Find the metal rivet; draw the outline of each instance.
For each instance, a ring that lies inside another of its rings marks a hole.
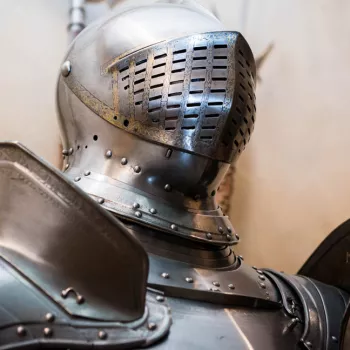
[[[99,204],[102,204],[106,201],[102,198],[99,198],[98,201]]]
[[[70,166],[68,162],[65,166],[66,171],[69,167]]]
[[[227,227],[227,229],[228,233],[232,233],[232,231],[231,227]]]
[[[80,181],[81,179],[81,177],[77,176],[79,177],[75,177],[74,180],[76,182]]]
[[[127,158],[122,158],[121,160],[121,164],[124,165],[126,165],[128,161],[127,162]]]
[[[229,284],[228,287],[228,288],[232,290],[235,289],[234,285],[233,284]]]
[[[186,277],[185,279],[187,283],[193,283],[193,278],[191,277]]]
[[[168,273],[164,272],[161,274],[161,278],[162,277],[166,279],[169,279],[170,275]]]
[[[140,204],[136,202],[134,202],[133,205],[133,209],[137,209],[140,208]]]
[[[266,289],[266,287],[265,283],[261,282],[260,285],[261,288]]]
[[[92,173],[89,171],[85,171],[84,174],[84,176],[88,176]]]
[[[142,216],[142,213],[139,211],[135,211],[135,216],[139,218],[143,217]]]
[[[61,69],[61,73],[64,77],[68,77],[71,72],[71,65],[70,61],[66,61],[62,64]]]
[[[157,214],[157,210],[154,208],[152,208],[149,210],[151,214]]]
[[[67,156],[69,155],[69,153],[67,149],[63,149],[62,151],[62,155]]]
[[[220,226],[219,225],[218,230],[221,234],[222,233],[224,232],[223,228]]]
[[[171,224],[171,226],[170,226],[172,230],[177,231],[178,229],[176,225],[175,224]]]
[[[263,274],[263,271],[259,269],[256,270],[258,274]]]
[[[158,295],[157,297],[156,295],[156,300],[159,302],[164,302],[165,299],[164,296]]]
[[[164,187],[165,191],[169,192],[173,189],[172,188],[170,184],[166,184]]]
[[[216,287],[220,287],[220,283],[216,281],[212,282],[212,284]]]
[[[85,300],[83,296],[82,295],[78,295],[76,298],[77,305],[78,304],[83,304]]]
[[[103,340],[107,339],[107,333],[104,331],[99,331],[98,334],[98,338]]]
[[[172,154],[173,151],[170,149],[169,148],[166,152],[166,156],[165,154],[166,158],[170,158]]]
[[[20,336],[25,336],[26,334],[26,330],[23,326],[19,326],[18,328],[17,326],[17,334]]]
[[[45,327],[43,332],[45,337],[51,337],[53,333],[52,329],[47,327]]]
[[[74,151],[73,148],[71,148],[68,150],[68,154],[71,155],[72,155]]]
[[[211,240],[212,238],[212,234],[211,233],[207,233],[206,236],[208,240]]]
[[[232,235],[231,237],[228,233],[226,236],[226,237],[228,241],[231,241],[232,239]]]
[[[141,171],[141,167],[139,166],[135,166],[134,169],[135,174],[136,173],[140,173]]]
[[[245,258],[241,255],[240,255],[237,257],[243,261],[244,259]]]
[[[262,275],[257,276],[261,279],[260,280],[264,281],[265,279],[266,278]]]
[[[235,237],[238,241],[240,238],[238,234],[235,234]]]
[[[338,341],[337,337],[333,336],[331,338],[333,342],[337,343]]]
[[[152,331],[156,329],[157,327],[157,325],[155,323],[151,322],[148,324],[148,329]]]
[[[112,151],[111,150],[107,150],[105,154],[106,158],[111,158],[112,156]]]
[[[53,322],[55,320],[55,316],[51,313],[47,313],[45,316],[46,321],[51,322]]]

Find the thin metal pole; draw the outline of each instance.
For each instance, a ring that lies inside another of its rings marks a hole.
[[[70,0],[69,19],[68,29],[67,27],[69,38],[69,42],[71,42],[85,27],[85,0]]]

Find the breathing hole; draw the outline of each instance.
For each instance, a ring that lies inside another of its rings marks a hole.
[[[164,54],[158,55],[154,57],[154,59],[158,59],[162,58],[167,57],[167,55],[165,52]]]
[[[194,47],[194,51],[206,50],[208,48],[206,46],[203,46],[199,47]]]
[[[86,149],[89,147],[86,145],[85,148]]]
[[[98,140],[98,136],[96,135],[94,135],[93,138],[94,141],[97,141]]]
[[[214,45],[215,50],[216,49],[223,48],[227,48],[227,45],[226,45],[220,44],[222,45]]]
[[[114,116],[113,119],[116,120],[117,120],[117,116]]]
[[[215,196],[216,192],[214,189],[211,193],[211,196]]]
[[[173,52],[174,55],[182,53],[185,53],[186,51],[186,49],[183,49],[179,50]]]
[[[80,149],[80,145],[78,145],[77,148],[78,151]]]
[[[125,127],[128,127],[129,123],[129,121],[128,120],[124,120],[123,124],[124,124]]]

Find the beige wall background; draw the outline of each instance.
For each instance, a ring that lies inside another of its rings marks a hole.
[[[274,42],[274,49],[260,72],[263,81],[258,85],[257,98],[258,115],[255,131],[251,142],[238,162],[230,218],[243,240],[237,248],[249,263],[261,266],[267,266],[294,273],[314,249],[332,229],[350,216],[350,165],[348,156],[350,147],[349,89],[350,73],[350,23],[347,18],[350,11],[350,2],[343,0],[264,0],[215,0],[216,11],[229,29],[242,31],[257,57],[270,43]],[[67,22],[68,1],[58,0],[0,0],[0,94],[0,140],[19,140],[53,164],[58,164],[60,155],[58,150],[59,136],[55,115],[55,85],[59,66],[67,44],[66,28]],[[102,5],[95,5],[88,10],[88,21],[107,9]],[[202,0],[203,5],[212,6],[213,2],[209,0]]]

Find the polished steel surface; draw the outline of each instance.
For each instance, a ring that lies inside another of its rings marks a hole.
[[[227,305],[259,307],[280,308],[279,297],[276,289],[270,280],[264,278],[264,283],[262,283],[259,277],[264,276],[263,272],[257,271],[243,263],[241,259],[238,259],[237,264],[225,269],[220,270],[203,268],[182,262],[150,254],[149,256],[150,264],[150,271],[148,279],[148,285],[155,289],[162,290],[166,295],[176,297]],[[166,280],[161,276],[165,271],[169,276]]]
[[[0,350],[32,348],[79,349],[106,348],[111,349],[134,349],[138,347],[149,345],[158,341],[167,334],[171,325],[171,318],[168,304],[166,300],[158,301],[160,294],[148,290],[146,297],[146,310],[140,319],[135,322],[106,322],[94,320],[87,318],[72,317],[53,300],[49,298],[26,276],[20,273],[4,260],[0,259],[0,308]],[[153,324],[150,330],[149,324]]]
[[[0,256],[17,269],[72,315],[107,321],[133,321],[143,316],[145,303],[144,298],[148,267],[148,261],[146,253],[139,243],[118,221],[80,190],[65,179],[62,175],[18,143],[0,143]]]
[[[229,162],[236,158],[249,140],[255,122],[255,98],[254,94],[255,76],[255,63],[250,48],[242,36],[235,32],[210,32],[177,39],[156,44],[150,47],[117,57],[101,66],[101,73],[113,77],[113,88],[114,108],[110,109],[108,105],[101,102],[86,88],[80,83],[78,74],[73,71],[64,81],[72,92],[86,105],[98,115],[117,127],[151,141],[188,151],[222,161]]]
[[[205,9],[190,2],[172,4],[162,3],[125,9],[86,28],[71,45],[65,58],[57,89],[57,103],[64,146],[65,174],[95,199],[102,201],[105,208],[119,216],[171,234],[217,245],[234,245],[238,240],[228,218],[216,204],[215,195],[231,161],[236,159],[249,140],[255,120],[255,62],[249,46],[239,33],[225,31],[221,23]],[[136,201],[141,206],[136,211],[131,205]],[[142,29],[125,31],[125,27]]]

